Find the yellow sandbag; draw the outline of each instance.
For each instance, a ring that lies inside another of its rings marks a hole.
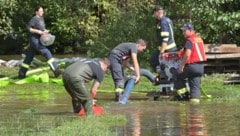
[[[59,85],[63,85],[63,83],[62,79],[51,79],[53,78],[49,79],[49,82],[58,84]]]
[[[10,81],[6,80],[4,81],[0,81],[0,87],[6,86],[10,84]]]
[[[41,82],[45,83],[49,82],[49,76],[47,72],[43,72],[43,73],[39,75],[39,77],[38,81]]]
[[[30,83],[34,82],[39,79],[39,76],[35,75],[31,75],[33,76],[29,76],[25,78],[15,82],[13,83],[17,84],[21,84]]]

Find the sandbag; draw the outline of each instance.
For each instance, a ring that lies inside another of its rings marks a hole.
[[[53,44],[55,40],[55,36],[49,33],[45,33],[41,35],[40,40],[41,44],[45,46],[49,46]]]

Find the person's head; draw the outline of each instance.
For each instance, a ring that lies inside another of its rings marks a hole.
[[[185,23],[181,28],[182,31],[184,36],[187,37],[188,37],[195,33],[193,25],[190,23]]]
[[[108,58],[104,58],[100,59],[99,63],[100,61],[101,69],[104,71],[102,72],[106,72],[108,68],[110,65],[110,60],[109,62]]]
[[[142,52],[146,49],[147,45],[147,43],[142,39],[138,39],[136,42],[136,44],[138,52]]]
[[[35,7],[34,11],[36,16],[42,17],[44,13],[43,8],[43,7],[39,5]]]
[[[156,19],[160,19],[163,15],[164,17],[164,11],[163,7],[159,6],[155,6],[153,10],[153,15]]]

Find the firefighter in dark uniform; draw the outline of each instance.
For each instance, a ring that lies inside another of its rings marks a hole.
[[[195,103],[199,103],[200,101],[200,91],[201,77],[203,76],[204,72],[204,61],[206,61],[206,57],[205,53],[203,39],[195,33],[194,28],[191,23],[185,23],[181,28],[182,31],[186,39],[184,43],[183,54],[182,62],[181,63],[178,70],[176,75],[176,79],[174,82],[174,86],[176,90],[177,94],[177,99],[185,99],[185,100],[190,98],[190,101]],[[190,92],[190,97],[188,97],[188,93],[186,87],[186,81],[188,81]]]
[[[127,79],[124,73],[123,66],[123,61],[129,59],[130,57],[133,63],[133,66],[127,61],[124,62],[126,67],[130,69],[136,73],[135,83],[138,83],[140,79],[140,74],[139,65],[137,57],[137,54],[144,51],[145,50],[147,46],[145,41],[141,39],[139,39],[135,42],[137,43],[128,42],[130,43],[122,43],[117,46],[109,53],[108,58],[110,62],[110,68],[112,77],[115,87],[115,101],[118,101],[120,96],[123,92],[124,88],[124,85]]]
[[[94,104],[94,99],[101,82],[103,81],[104,75],[104,74],[107,70],[110,64],[107,58],[103,59],[94,59],[83,61],[78,61],[70,65],[64,70],[63,75],[63,80],[64,86],[66,90],[72,98],[72,102],[73,110],[74,113],[79,113],[79,112],[83,107],[86,114],[93,114],[92,107]],[[93,80],[94,78],[94,81],[91,90],[88,89],[85,84]]]
[[[156,18],[156,33],[157,43],[159,47],[158,48],[155,52],[150,58],[150,64],[152,68],[155,72],[157,72],[156,67],[160,65],[159,63],[159,59],[162,55],[163,53],[168,52],[172,52],[177,51],[177,48],[174,40],[173,29],[173,25],[171,19],[170,19],[164,15],[164,11],[162,7],[158,6],[156,6],[153,10],[154,17]]]
[[[37,6],[34,11],[35,11],[35,16],[32,17],[27,26],[27,29],[30,33],[30,45],[26,54],[26,56],[22,64],[18,73],[18,77],[21,79],[26,77],[26,74],[33,59],[36,53],[39,53],[45,57],[48,61],[47,61],[50,66],[51,69],[54,73],[55,77],[59,76],[61,74],[62,70],[58,68],[58,66],[56,62],[54,62],[54,58],[53,58],[51,53],[47,47],[42,45],[40,41],[40,36],[43,34],[48,32],[49,31],[45,29],[45,24],[44,20],[43,15],[44,12],[42,7],[41,6]]]

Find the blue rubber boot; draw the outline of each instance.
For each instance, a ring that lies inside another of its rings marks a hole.
[[[119,101],[120,104],[126,104],[131,93],[134,87],[135,83],[134,84],[134,79],[129,79],[131,80],[127,81],[126,88],[125,86],[124,92]]]

